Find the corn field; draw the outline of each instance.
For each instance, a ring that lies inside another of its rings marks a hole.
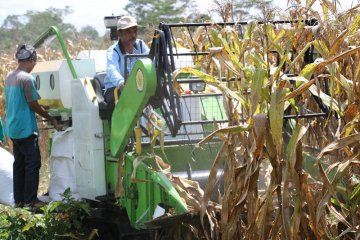
[[[228,122],[226,126],[214,126],[218,129],[198,143],[199,147],[216,136],[222,140],[222,146],[213,163],[206,188],[196,196],[187,195],[187,202],[200,216],[201,226],[187,226],[189,234],[172,231],[173,237],[180,236],[184,239],[204,238],[213,239],[360,239],[360,135],[359,131],[360,111],[360,4],[341,14],[336,13],[336,7],[328,1],[322,1],[324,16],[310,9],[315,0],[291,10],[291,19],[296,21],[285,24],[271,24],[272,13],[260,21],[252,21],[247,24],[222,27],[215,25],[206,29],[200,27],[194,30],[194,35],[190,38],[186,29],[178,33],[178,46],[200,51],[209,51],[211,55],[194,57],[195,68],[182,68],[173,73],[174,87],[180,95],[183,91],[176,81],[176,76],[181,73],[190,74],[200,78],[223,93]],[[4,121],[5,115],[3,81],[8,71],[17,67],[13,57],[4,55],[0,59],[0,114]],[[221,165],[224,169],[224,189],[218,204],[210,201],[210,196],[213,191]],[[58,52],[40,52],[40,59],[53,59],[61,57]],[[80,48],[67,43],[71,53],[75,53]],[[310,52],[314,62],[305,61]],[[194,186],[183,184],[184,189]],[[301,117],[313,113],[313,117]],[[87,48],[83,43],[81,49]]]
[[[184,91],[176,81],[176,75],[185,73],[202,78],[205,82],[221,91],[225,97],[224,104],[229,121],[227,127],[221,127],[199,143],[199,147],[216,136],[223,140],[222,147],[214,161],[206,188],[197,205],[206,239],[360,239],[360,193],[359,130],[360,32],[359,28],[360,20],[359,5],[341,14],[336,14],[336,7],[327,1],[322,1],[324,17],[309,9],[314,1],[307,6],[292,10],[292,20],[299,20],[288,24],[274,24],[268,19],[225,27],[214,25],[210,28],[198,27],[190,36],[188,28],[180,33],[178,45],[201,52],[210,51],[209,56],[195,58],[196,68],[183,68],[174,73],[174,87],[180,94]],[[217,181],[216,174],[224,164],[224,187],[219,206],[208,201]],[[312,62],[306,61],[309,51],[314,58]],[[305,21],[314,18],[318,20],[309,24]]]

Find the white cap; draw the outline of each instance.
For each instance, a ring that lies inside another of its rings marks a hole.
[[[135,18],[130,16],[124,16],[120,18],[117,23],[117,30],[120,30],[130,28],[135,26],[139,26],[138,25]]]

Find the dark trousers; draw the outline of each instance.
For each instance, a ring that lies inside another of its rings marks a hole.
[[[109,126],[111,130],[111,120],[113,111],[115,106],[115,102],[114,91],[115,87],[114,87],[106,90],[104,97],[105,101],[107,104],[107,117],[109,122]],[[120,90],[119,92],[118,97],[120,97]]]
[[[104,97],[105,101],[107,104],[107,116],[109,123],[110,128],[111,126],[111,121],[112,113],[114,109],[115,105],[114,91],[115,87],[114,87],[106,90]]]
[[[38,136],[32,134],[30,137],[22,139],[12,139],[13,145],[14,160],[13,167],[13,184],[14,196],[15,204],[21,203],[30,203],[37,199],[37,194],[39,182],[39,170],[41,166],[41,159],[40,152],[38,144]]]

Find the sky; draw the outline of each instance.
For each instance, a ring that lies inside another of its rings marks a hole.
[[[100,1],[78,0],[62,0],[58,1],[54,0],[0,0],[0,27],[6,17],[13,14],[18,15],[25,14],[27,10],[42,11],[51,7],[62,9],[66,6],[70,6],[74,13],[68,15],[64,18],[64,22],[73,24],[78,30],[87,25],[93,26],[102,36],[106,31],[103,20],[105,16],[118,15],[127,13],[122,9],[126,4],[127,0],[104,0]],[[196,0],[198,7],[199,11],[207,12],[211,7],[213,0]],[[342,6],[341,10],[345,10],[355,5],[360,2],[360,0],[339,0]],[[273,0],[273,5],[285,9],[287,8],[287,0]]]

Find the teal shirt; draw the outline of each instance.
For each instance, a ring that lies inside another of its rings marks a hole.
[[[4,134],[2,120],[0,116],[0,141],[3,142],[4,142]]]
[[[37,101],[40,97],[36,90],[34,77],[28,73],[20,70],[15,70],[8,75],[5,81],[6,112],[6,122],[5,131],[8,137],[12,139],[19,139],[28,137],[32,134],[38,134],[38,129],[37,122],[35,112],[30,109],[28,102]]]

